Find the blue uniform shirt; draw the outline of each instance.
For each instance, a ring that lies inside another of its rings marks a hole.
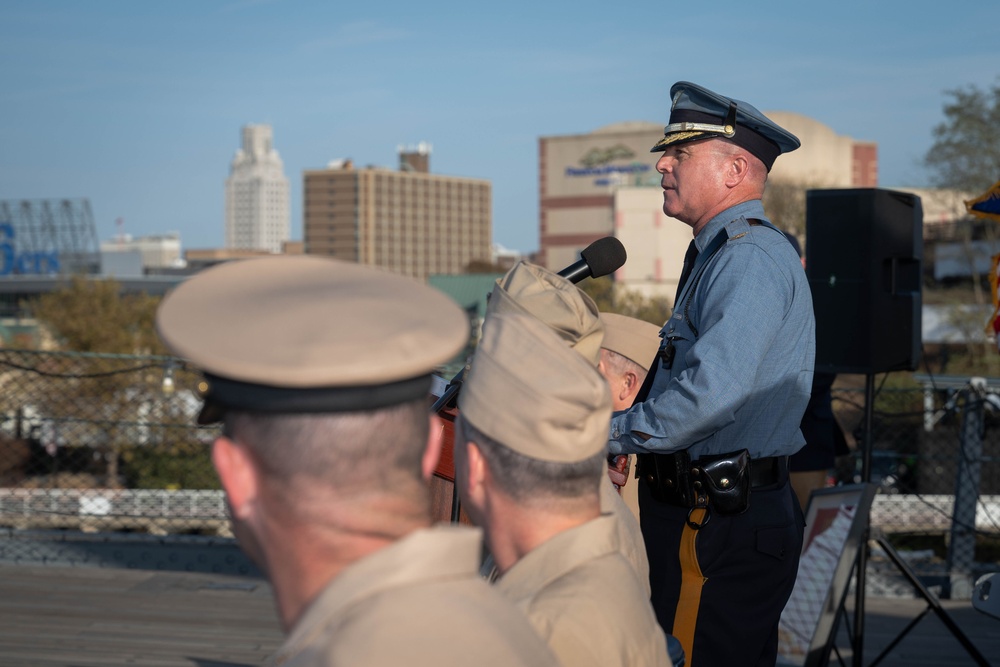
[[[694,239],[700,252],[691,275],[660,335],[675,348],[671,369],[659,367],[647,400],[615,414],[611,421],[609,453],[667,453],[687,449],[693,459],[706,454],[719,454],[748,449],[752,458],[793,454],[804,444],[799,425],[810,394],[815,355],[815,324],[810,289],[798,255],[781,232],[768,225],[750,225],[749,220],[767,221],[759,199],[733,206],[713,218]],[[706,251],[721,231],[724,242],[710,258]]]

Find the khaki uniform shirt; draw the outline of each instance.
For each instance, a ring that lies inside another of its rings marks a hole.
[[[603,514],[613,515],[617,524],[617,530],[621,553],[632,567],[647,598],[650,596],[649,565],[644,542],[639,523],[634,515],[606,475],[602,481],[600,492],[600,509]]]
[[[639,584],[630,565],[621,554],[614,517],[606,515],[558,534],[531,551],[499,578],[496,587],[526,613],[538,632],[545,638],[564,667],[631,667],[669,667],[665,636],[657,622],[645,591]]]
[[[519,611],[477,575],[482,539],[479,529],[457,526],[439,526],[412,533],[398,542],[356,562],[331,581],[307,609],[270,664],[291,667],[330,665],[355,667],[367,665],[448,666],[526,665],[551,667],[555,657]]]

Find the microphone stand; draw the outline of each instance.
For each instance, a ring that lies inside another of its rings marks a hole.
[[[465,368],[462,368],[451,380],[448,384],[440,397],[432,404],[431,411],[435,414],[439,414],[444,410],[455,407],[457,403],[457,398],[464,380]]]
[[[461,389],[465,373],[465,368],[462,368],[452,379],[446,387],[442,394],[433,404],[431,410],[433,414],[439,415],[446,410],[456,407],[458,395]],[[453,480],[452,497],[452,506],[450,519],[451,523],[459,523],[461,512],[461,505],[458,491],[457,478],[457,474]]]

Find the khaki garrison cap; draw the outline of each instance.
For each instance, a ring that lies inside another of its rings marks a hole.
[[[485,328],[459,399],[460,415],[477,429],[494,440],[521,454],[537,460],[562,463],[581,461],[599,453],[606,448],[611,410],[611,396],[607,382],[589,362],[542,322],[533,317],[515,313],[495,313]]]
[[[226,263],[199,273],[176,288],[163,301],[155,318],[159,335],[173,352],[203,370],[206,381],[202,387],[205,405],[198,423],[219,421],[227,408],[268,413],[318,413],[364,410],[390,406],[428,395],[432,370],[455,356],[466,343],[470,327],[465,313],[443,293],[404,277],[361,265],[312,256],[277,256]]]
[[[621,355],[627,358],[645,369],[649,369],[654,361],[661,342],[660,334],[660,328],[648,322],[619,314],[601,312],[600,318],[604,325],[605,331],[602,347]]]
[[[548,325],[572,347],[596,366],[599,360],[603,327],[600,322],[598,309],[594,301],[567,279],[539,266],[522,261],[516,264],[497,284],[490,297],[486,315],[484,329],[489,326],[490,316],[501,313],[518,313],[532,315]]]

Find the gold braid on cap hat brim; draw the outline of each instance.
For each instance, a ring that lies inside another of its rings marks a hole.
[[[667,134],[654,146],[654,149],[675,143],[692,139],[705,135],[707,133],[700,131],[686,131]]]
[[[736,133],[736,118],[737,106],[736,102],[731,102],[723,125],[718,124],[686,121],[668,124],[664,129],[665,135],[651,150],[651,153],[664,146],[701,137],[707,134],[719,135],[728,139],[734,138]]]

